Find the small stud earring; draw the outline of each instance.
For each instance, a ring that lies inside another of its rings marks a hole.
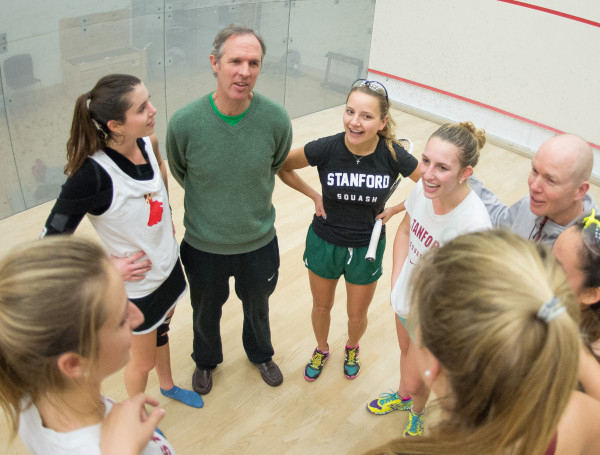
[[[428,378],[431,376],[431,372],[430,370],[426,370],[424,373],[424,375],[427,379]]]

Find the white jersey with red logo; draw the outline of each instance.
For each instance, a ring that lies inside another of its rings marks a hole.
[[[126,290],[128,298],[139,298],[147,296],[159,287],[170,274],[178,258],[179,247],[173,233],[172,221],[167,192],[149,138],[144,138],[149,163],[152,167],[154,174],[152,180],[136,180],[128,175],[107,155],[101,150],[90,157],[99,164],[111,177],[113,188],[113,197],[110,207],[99,216],[87,215],[108,252],[117,257],[129,257],[143,250],[153,265],[142,281],[125,281]]]

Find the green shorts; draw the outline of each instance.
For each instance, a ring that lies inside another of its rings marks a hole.
[[[385,237],[380,240],[377,247],[376,258],[372,263],[365,259],[368,247],[360,247],[356,248],[336,246],[327,242],[316,235],[310,225],[307,235],[305,251],[303,258],[306,267],[320,277],[328,279],[339,279],[342,274],[348,283],[358,285],[365,285],[370,284],[378,280],[382,274],[382,260],[386,242]]]

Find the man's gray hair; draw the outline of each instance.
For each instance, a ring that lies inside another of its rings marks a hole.
[[[211,55],[215,56],[217,64],[219,63],[222,56],[223,56],[225,43],[230,36],[251,34],[255,36],[260,44],[262,52],[261,59],[261,63],[266,53],[266,45],[261,35],[252,29],[238,24],[231,24],[219,31],[214,40]]]

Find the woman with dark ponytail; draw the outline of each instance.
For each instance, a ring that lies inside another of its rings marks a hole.
[[[170,321],[178,299],[185,293],[186,284],[179,258],[179,247],[175,238],[168,196],[166,164],[161,157],[154,131],[156,110],[150,101],[148,90],[142,81],[132,75],[112,74],[101,78],[91,91],[79,96],[76,102],[70,136],[67,145],[67,163],[64,171],[68,177],[46,223],[42,236],[74,232],[84,216],[88,217],[124,280],[128,297],[141,311],[145,320],[134,332],[131,350],[131,359],[125,369],[125,384],[130,397],[145,390],[149,372],[155,367],[163,394],[193,407],[202,407],[203,401],[197,393],[174,386],[171,372],[168,335]]]

